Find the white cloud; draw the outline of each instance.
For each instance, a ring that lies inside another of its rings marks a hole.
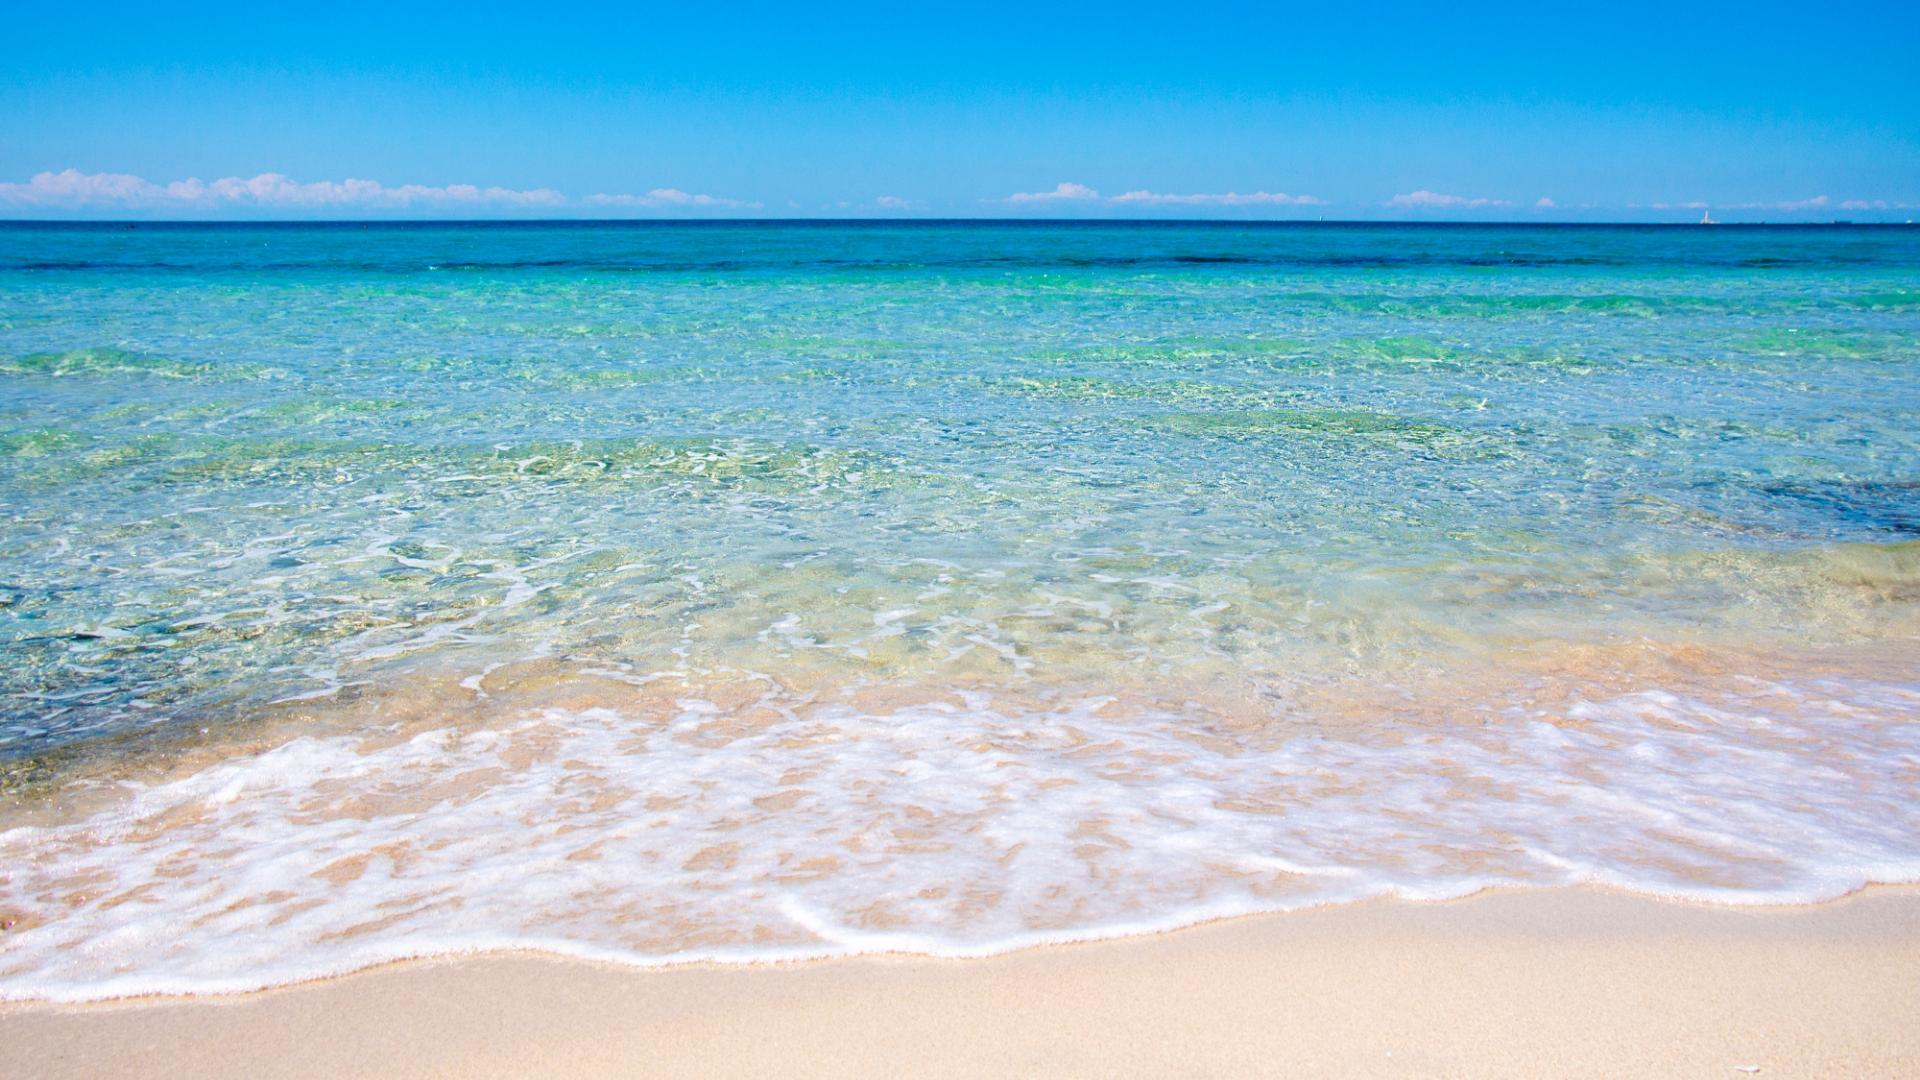
[[[1063,181],[1050,191],[1015,193],[999,201],[1016,204],[1071,202],[1100,203],[1116,206],[1238,206],[1281,205],[1304,206],[1326,205],[1325,200],[1312,196],[1260,191],[1245,193],[1238,192],[1181,194],[1156,192],[1142,189],[1104,197],[1097,190],[1082,184]]]
[[[1816,211],[1831,208],[1850,211],[1907,209],[1907,205],[1878,199],[1873,200],[1851,199],[1836,202],[1826,194],[1804,199],[1765,202],[1761,201],[1722,205],[1722,209],[1739,210],[1768,210],[1786,212]],[[1650,208],[1659,210],[1676,209],[1703,210],[1709,207],[1709,202],[1696,200],[1682,203],[1652,203]]]
[[[1848,210],[1911,210],[1916,208],[1916,204],[1903,202],[1895,202],[1883,199],[1864,200],[1860,199],[1848,199],[1837,204],[1838,208]]]
[[[918,204],[901,196],[883,195],[875,198],[875,205],[880,208],[885,209],[903,210],[912,208]]]
[[[1100,197],[1098,191],[1078,183],[1062,182],[1051,191],[1014,193],[1003,201],[1010,203],[1023,203],[1096,200]]]
[[[280,173],[264,173],[251,178],[227,177],[208,182],[195,177],[160,185],[134,175],[105,173],[84,174],[74,169],[36,174],[27,183],[0,183],[0,205],[52,209],[151,209],[214,210],[243,207],[324,209],[489,206],[514,207],[553,207],[565,204],[565,197],[552,189],[519,190],[463,184],[436,186],[409,184],[390,187],[376,181],[356,179],[302,183]]]
[[[1410,208],[1477,208],[1493,206],[1500,207],[1513,205],[1509,201],[1478,197],[1469,197],[1440,193],[1422,189],[1410,193],[1398,194],[1389,199],[1386,205],[1393,207]]]
[[[643,195],[595,193],[584,200],[588,205],[634,208],[716,208],[721,209],[760,208],[762,203],[687,192],[672,188],[656,188]]]
[[[13,183],[0,184],[0,200],[10,205],[77,206],[93,203],[122,203],[165,195],[164,191],[140,177],[123,174],[82,174],[72,168],[58,173],[40,172],[25,184]]]
[[[571,205],[566,195],[549,188],[524,190],[463,184],[436,186],[409,184],[389,186],[377,181],[351,178],[338,181],[301,182],[280,173],[264,173],[250,178],[228,177],[205,181],[194,177],[161,185],[131,174],[89,173],[69,169],[59,172],[41,172],[24,183],[0,183],[0,206],[57,210],[219,211],[243,209],[273,210],[554,209]],[[599,207],[715,209],[759,208],[760,203],[657,187],[643,195],[596,194],[579,201],[580,205]]]
[[[1232,206],[1255,205],[1325,205],[1325,201],[1311,195],[1293,195],[1260,191],[1242,194],[1237,192],[1190,194],[1169,194],[1138,190],[1111,197],[1108,201],[1118,204],[1159,205],[1215,205]]]
[[[1785,209],[1790,213],[1796,209],[1825,209],[1835,201],[1822,194],[1817,194],[1811,198],[1793,198],[1779,202],[1742,202],[1729,209]]]
[[[1558,204],[1552,198],[1543,196],[1538,199],[1534,205],[1539,209],[1550,209],[1557,208]]]

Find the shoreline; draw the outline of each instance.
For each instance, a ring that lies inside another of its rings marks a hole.
[[[1339,737],[1187,723],[1177,714],[1113,712],[1114,698],[1039,701],[1005,714],[994,701],[922,701],[892,691],[804,713],[723,683],[699,696],[628,686],[634,708],[608,709],[600,683],[543,679],[539,669],[500,681],[529,684],[552,708],[509,698],[458,729],[437,724],[446,706],[407,694],[384,730],[294,740],[121,795],[115,809],[68,823],[0,833],[0,923],[0,999],[68,1001],[148,995],[251,992],[418,958],[533,950],[632,967],[809,960],[882,953],[977,959],[1034,946],[1165,932],[1218,919],[1393,897],[1431,903],[1495,888],[1599,888],[1713,904],[1818,904],[1875,882],[1920,882],[1911,831],[1912,686],[1763,684],[1725,699],[1651,692],[1553,707],[1554,723],[1525,715],[1477,725],[1394,724]],[[1677,658],[1716,673],[1724,666],[1688,652]]]
[[[988,1075],[1420,1074],[1713,1075],[1912,1074],[1920,1056],[1920,886],[1876,886],[1826,904],[1740,907],[1690,903],[1590,888],[1488,891],[1455,901],[1369,901],[1223,919],[1162,933],[1029,948],[984,958],[954,960],[888,953],[825,960],[639,968],[522,952],[402,961],[316,981],[233,995],[125,999],[78,1004],[0,1002],[0,1072],[42,1075],[135,1075],[156,1059],[192,1075],[509,1075],[539,1070],[577,1075],[881,1074]]]

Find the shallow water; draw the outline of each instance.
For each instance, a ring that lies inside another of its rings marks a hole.
[[[1799,901],[1920,875],[1920,646],[1920,230],[1900,229],[731,224],[610,226],[0,227],[0,752],[16,827],[0,834],[0,996],[252,986],[413,953],[522,944],[646,962],[895,948],[961,953],[1386,892],[1442,896],[1490,884],[1588,880],[1709,899]]]

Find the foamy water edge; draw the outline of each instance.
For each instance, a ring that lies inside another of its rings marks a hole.
[[[1038,713],[997,713],[989,700],[867,714],[839,707],[803,708],[695,754],[683,746],[731,717],[709,703],[683,698],[672,717],[628,717],[612,710],[542,711],[497,731],[428,731],[362,754],[358,737],[305,738],[136,793],[126,806],[74,825],[0,832],[4,863],[34,869],[7,877],[0,901],[42,917],[0,941],[0,999],[74,1001],[157,994],[233,993],[321,978],[407,958],[524,950],[639,967],[782,961],[883,953],[975,958],[1041,945],[1154,933],[1227,917],[1373,899],[1446,900],[1497,887],[1584,885],[1717,904],[1801,904],[1833,900],[1869,885],[1920,881],[1920,687],[1824,680],[1791,686],[1754,682],[1746,695],[1710,702],[1655,690],[1577,704],[1561,717],[1518,716],[1466,729],[1393,728],[1356,740],[1303,735],[1262,750],[1194,740],[1177,716],[1107,716],[1113,702],[1092,697]],[[60,882],[93,881],[83,899],[59,914]],[[358,869],[335,884],[322,871],[358,857]],[[685,814],[646,809],[644,800],[673,798]],[[965,902],[968,883],[994,905]]]

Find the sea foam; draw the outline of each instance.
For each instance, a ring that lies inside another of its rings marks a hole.
[[[1663,896],[1730,903],[1798,903],[1834,898],[1874,882],[1920,881],[1920,688],[1835,680],[1791,684],[1750,681],[1741,690],[1689,697],[1660,689],[1579,702],[1555,714],[1512,709],[1485,723],[1402,725],[1273,741],[1096,696],[1030,709],[967,693],[879,712],[842,705],[768,704],[754,720],[691,696],[663,710],[539,709],[483,730],[443,728],[403,737],[305,737],[168,782],[129,790],[122,805],[81,822],[0,832],[0,907],[17,925],[0,939],[0,997],[75,1000],[154,993],[239,991],[338,973],[403,957],[525,948],[638,965],[783,959],[887,951],[970,957],[1038,944],[1166,929],[1217,917],[1384,896],[1440,900],[1495,886],[1598,885]]]

